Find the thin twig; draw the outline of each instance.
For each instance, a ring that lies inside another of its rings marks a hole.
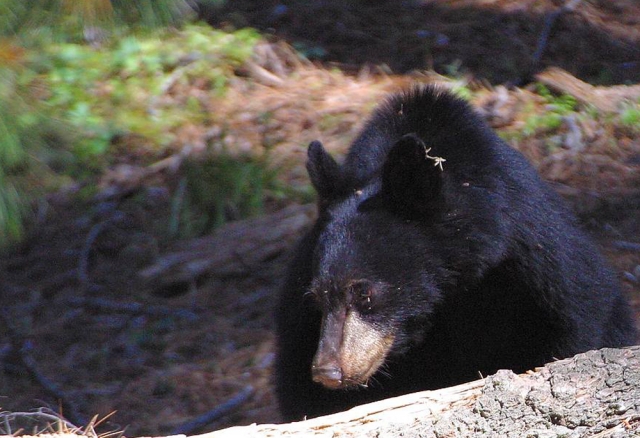
[[[250,61],[245,62],[245,67],[253,79],[265,85],[275,87],[282,86],[285,82],[283,79],[254,62]]]
[[[171,213],[168,230],[169,235],[173,237],[177,237],[178,235],[182,210],[187,187],[187,181],[185,177],[182,177],[179,182],[177,189],[171,203]]]
[[[620,240],[617,240],[613,241],[613,246],[618,249],[623,250],[635,252],[640,252],[640,243],[626,241]]]
[[[33,346],[32,342],[17,329],[11,317],[6,308],[0,309],[0,319],[4,324],[11,340],[12,350],[18,353],[19,362],[17,366],[23,367],[34,381],[42,387],[46,393],[59,402],[66,418],[71,422],[61,419],[61,415],[56,416],[56,420],[60,421],[59,425],[64,421],[65,426],[71,425],[71,423],[82,424],[87,423],[84,417],[77,408],[74,400],[55,382],[42,373],[39,369],[38,363],[32,354]],[[8,417],[4,416],[3,421],[8,425]],[[40,412],[39,413],[45,415],[51,415]]]
[[[547,43],[553,27],[558,18],[564,13],[573,11],[582,0],[569,0],[567,3],[557,10],[550,13],[545,17],[543,28],[538,39],[537,46],[532,58],[533,70],[538,65],[547,46]]]
[[[236,410],[252,396],[254,392],[254,388],[249,385],[244,388],[235,396],[224,403],[196,418],[175,428],[171,433],[172,435],[189,434],[197,431],[212,422],[226,416]]]
[[[126,313],[135,314],[145,314],[151,316],[173,316],[193,321],[198,319],[198,315],[188,309],[182,308],[171,308],[166,306],[154,305],[148,305],[135,302],[122,302],[96,297],[91,298],[77,297],[71,297],[66,301],[70,306],[77,307],[87,307],[101,311]]]
[[[82,414],[80,414],[75,404],[61,387],[56,383],[39,371],[37,362],[31,353],[33,347],[31,342],[27,340],[22,345],[20,349],[20,357],[23,364],[33,379],[53,398],[60,401],[65,417],[69,419],[72,423],[81,424],[86,424],[87,421]]]
[[[89,260],[91,248],[98,236],[110,221],[110,218],[94,225],[89,232],[81,250],[78,264],[77,277],[80,284],[85,287],[90,286],[90,281],[88,271]]]
[[[124,214],[118,211],[114,211],[107,218],[93,226],[90,230],[80,252],[79,256],[78,269],[77,274],[79,283],[85,288],[91,285],[88,270],[90,255],[92,247],[101,232],[109,225],[113,222],[120,220]]]
[[[152,116],[157,116],[158,114],[156,107],[160,98],[165,94],[183,77],[196,65],[195,62],[201,59],[201,57],[196,55],[187,59],[183,60],[184,64],[174,69],[174,70],[161,84],[159,92],[151,97],[147,106],[147,112]]]
[[[63,428],[69,431],[78,431],[79,428],[58,414],[43,412],[43,410],[39,410],[35,412],[12,412],[6,411],[0,412],[0,421],[4,426],[0,429],[0,433],[11,435],[18,433],[18,431],[13,429],[12,422],[23,419],[33,420],[38,422],[45,421],[60,425],[59,428]],[[47,426],[51,427],[51,424],[47,422]]]

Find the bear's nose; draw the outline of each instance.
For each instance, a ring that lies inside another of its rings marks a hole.
[[[335,364],[326,364],[328,365],[312,366],[312,377],[314,382],[319,383],[326,387],[331,389],[335,389],[341,387],[343,382],[343,374],[341,369]]]

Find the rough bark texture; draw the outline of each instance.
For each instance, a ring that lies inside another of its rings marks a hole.
[[[412,394],[357,407],[346,412],[301,422],[278,425],[255,425],[231,428],[198,436],[202,438],[251,437],[269,437],[287,435],[309,436],[410,437],[453,437],[488,436],[511,437],[617,437],[640,436],[640,346],[627,349],[607,349],[592,351],[553,363],[528,374],[516,375],[509,371],[501,371],[485,379],[451,388]]]

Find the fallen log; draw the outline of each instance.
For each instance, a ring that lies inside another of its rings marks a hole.
[[[151,265],[142,270],[139,274],[142,280],[156,286],[160,286],[181,283],[188,283],[206,275],[210,276],[225,277],[247,275],[257,269],[260,265],[285,253],[310,225],[315,214],[315,205],[293,205],[275,213],[256,218],[234,222],[222,227],[213,234],[181,243],[160,257]]]
[[[619,437],[640,436],[640,345],[623,349],[606,348],[587,352],[568,359],[557,361],[519,376],[506,369],[484,379],[440,390],[419,392],[359,406],[345,412],[287,424],[266,424],[232,427],[191,437],[196,438],[232,438],[239,437],[264,438],[285,436],[314,437],[471,437],[479,436],[498,437]],[[39,434],[38,438],[96,436],[92,431],[63,428],[59,434]],[[171,438],[183,438],[187,435],[172,435]]]
[[[197,436],[197,438],[219,438],[244,437],[263,438],[279,436],[356,437],[466,437],[473,436],[536,437],[633,436],[640,433],[640,346],[627,349],[604,349],[580,354],[572,358],[551,363],[530,373],[519,375],[504,370],[484,379],[445,389],[415,393],[356,407],[348,411],[305,421],[277,425],[269,424],[234,427]]]

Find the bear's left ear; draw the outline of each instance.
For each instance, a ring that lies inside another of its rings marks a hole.
[[[322,202],[327,202],[334,198],[338,192],[341,178],[340,167],[324,148],[322,144],[318,141],[312,141],[308,148],[308,159],[306,167],[311,181],[319,196]]]
[[[438,166],[434,166],[434,159],[428,156],[428,149],[423,141],[416,134],[407,134],[395,143],[388,154],[382,170],[382,194],[397,208],[407,213],[424,214],[433,210],[434,201],[440,196],[442,184],[442,169]]]

